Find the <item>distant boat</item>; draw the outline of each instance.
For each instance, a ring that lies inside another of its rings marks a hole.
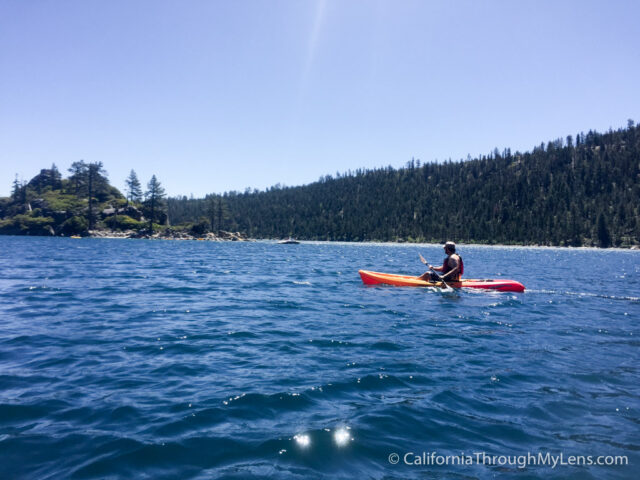
[[[299,244],[300,242],[296,240],[291,237],[287,238],[289,239],[282,240],[277,243],[279,244]]]
[[[77,235],[73,235],[69,238],[78,239],[82,238],[82,237]]]

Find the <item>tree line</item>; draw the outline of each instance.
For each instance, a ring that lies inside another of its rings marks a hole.
[[[631,246],[640,244],[640,128],[630,120],[626,128],[600,133],[591,131],[544,143],[525,153],[498,150],[474,159],[426,163],[413,159],[402,168],[361,169],[325,176],[310,185],[291,187],[275,186],[263,191],[228,192],[208,195],[204,198],[166,197],[165,190],[154,175],[144,191],[133,169],[126,180],[126,197],[110,185],[102,163],[74,162],[64,180],[54,164],[27,183],[15,180],[11,197],[0,199],[0,233],[41,232],[46,226],[57,232],[70,233],[97,227],[149,229],[162,225],[188,229],[195,234],[225,230],[237,231],[254,238],[281,238],[290,236],[308,240],[441,242],[448,239],[469,243],[580,246]]]
[[[529,244],[571,246],[630,246],[640,244],[640,128],[630,120],[626,128],[602,133],[591,131],[541,144],[529,152],[494,151],[479,158],[439,163],[424,163],[413,159],[403,168],[360,169],[333,176],[328,175],[309,185],[294,187],[275,186],[265,191],[230,192],[201,199],[182,197],[168,199],[168,212],[173,223],[206,221],[213,227],[237,230],[255,238],[280,238],[290,236],[308,240],[441,242],[450,239],[461,242],[495,244]],[[215,219],[208,217],[217,207],[219,213]]]

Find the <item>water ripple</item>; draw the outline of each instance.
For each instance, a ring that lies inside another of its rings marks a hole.
[[[628,456],[631,466],[640,462],[640,374],[638,365],[640,342],[640,256],[637,252],[463,247],[470,276],[516,278],[529,288],[522,294],[363,286],[357,275],[358,268],[422,274],[417,250],[433,259],[441,254],[441,246],[379,245],[310,243],[288,248],[270,242],[228,243],[0,237],[0,459],[4,478],[493,478],[634,478],[634,467],[566,466],[562,468],[429,465],[421,467],[389,464],[390,453],[484,451],[495,455],[534,452]],[[551,267],[572,273],[561,277],[547,274]]]

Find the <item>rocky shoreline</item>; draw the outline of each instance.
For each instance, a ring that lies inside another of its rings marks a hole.
[[[89,230],[85,236],[92,238],[109,238],[132,239],[147,239],[170,240],[182,240],[213,241],[217,242],[236,241],[246,242],[252,240],[239,232],[233,232],[221,231],[216,234],[211,232],[200,235],[195,235],[188,232],[174,230],[169,228],[155,232],[152,234],[148,231],[141,231],[127,230],[123,231],[105,230]]]

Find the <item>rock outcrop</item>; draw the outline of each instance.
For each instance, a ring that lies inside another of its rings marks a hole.
[[[140,231],[128,230],[124,231],[102,230],[92,230],[88,231],[88,236],[96,238],[121,238],[144,239],[181,240],[218,241],[252,241],[239,232],[230,232],[222,231],[217,234],[210,232],[200,236],[192,234],[186,231],[178,230],[168,228],[163,230],[155,232],[151,235],[149,231]]]

